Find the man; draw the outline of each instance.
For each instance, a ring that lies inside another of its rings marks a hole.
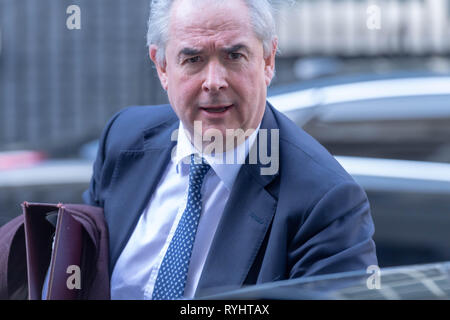
[[[170,299],[199,297],[215,288],[230,288],[245,285],[313,275],[363,269],[377,263],[372,237],[374,230],[366,195],[329,153],[312,138],[265,101],[267,89],[274,75],[277,41],[270,3],[264,0],[152,0],[148,34],[149,54],[156,67],[162,86],[167,92],[171,106],[132,107],[119,112],[108,124],[102,136],[90,188],[84,195],[85,203],[103,207],[110,234],[111,295],[113,299]],[[266,146],[273,156],[271,168],[267,168],[267,161],[248,162],[254,150]],[[244,154],[245,162],[224,163],[216,160],[231,153]],[[214,152],[205,152],[211,139],[204,139],[209,135],[217,143]]]

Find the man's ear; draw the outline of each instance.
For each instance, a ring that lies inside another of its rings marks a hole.
[[[267,86],[269,86],[274,76],[275,72],[275,59],[277,51],[278,42],[278,38],[275,37],[272,42],[272,46],[271,50],[270,55],[264,58],[265,62],[265,81]]]
[[[168,87],[168,80],[166,67],[166,63],[165,60],[162,64],[158,61],[157,56],[158,47],[155,45],[150,45],[149,50],[149,54],[150,58],[153,62],[155,65],[163,89],[167,91]]]

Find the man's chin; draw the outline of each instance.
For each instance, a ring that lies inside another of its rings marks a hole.
[[[256,129],[244,129],[235,124],[236,125],[216,124],[206,123],[200,120],[194,122],[194,132],[193,139],[195,145],[200,144],[204,147],[208,146],[215,149],[218,148],[224,150],[232,149],[246,140]]]

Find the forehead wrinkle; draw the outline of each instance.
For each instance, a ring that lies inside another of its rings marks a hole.
[[[221,23],[214,22],[210,22],[206,24],[195,22],[188,24],[173,24],[173,29],[171,30],[175,35],[191,37],[199,36],[201,37],[222,36],[224,31],[227,35],[233,32],[239,32],[239,34],[242,34],[242,30],[248,30],[251,24],[245,25],[246,29],[241,28],[242,24],[235,21],[225,21]]]
[[[226,35],[215,32],[205,32],[199,31],[194,34],[189,32],[190,33],[184,33],[179,37],[177,39],[177,46],[180,48],[187,48],[200,51],[207,50],[213,50],[218,48],[225,49],[229,49],[238,44],[242,44],[246,47],[245,43],[246,41],[242,39],[242,33],[231,32],[227,32]]]

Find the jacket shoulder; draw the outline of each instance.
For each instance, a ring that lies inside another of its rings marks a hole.
[[[114,122],[113,127],[119,129],[126,128],[130,131],[139,131],[141,132],[157,126],[166,122],[172,122],[178,120],[170,105],[150,105],[146,106],[131,106],[121,110],[113,116]]]
[[[156,105],[152,106],[133,106],[122,109],[111,118],[106,127],[103,135],[105,139],[107,135],[108,145],[115,150],[141,148],[143,134],[150,129],[157,127],[166,123],[172,124],[179,119],[178,118],[172,109],[170,105]]]

